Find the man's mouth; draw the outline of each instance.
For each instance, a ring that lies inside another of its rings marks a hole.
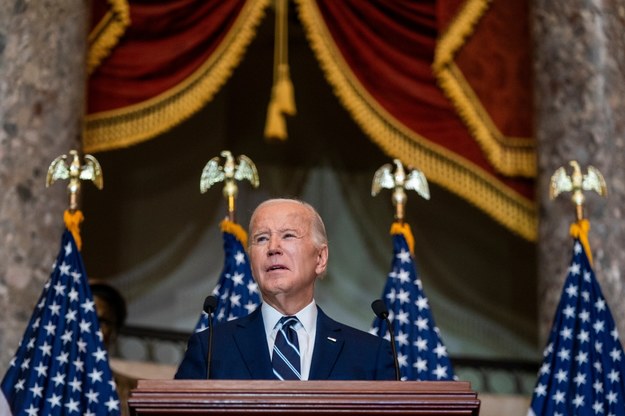
[[[288,269],[284,266],[282,265],[277,264],[279,265],[274,265],[270,266],[265,270],[269,271],[282,270],[286,270]]]

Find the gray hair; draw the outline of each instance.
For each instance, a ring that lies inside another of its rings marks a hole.
[[[285,198],[275,198],[266,200],[258,205],[251,216],[248,228],[251,232],[251,227],[257,212],[260,208],[273,203],[291,202],[299,204],[306,208],[310,215],[312,228],[312,238],[315,245],[318,248],[324,245],[328,245],[328,241],[324,223],[321,217],[315,208],[310,204],[299,199]]]

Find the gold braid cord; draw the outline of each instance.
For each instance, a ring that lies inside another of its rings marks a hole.
[[[74,239],[77,247],[80,252],[82,245],[82,241],[80,233],[80,224],[83,222],[84,218],[82,211],[78,210],[73,211],[65,210],[64,213],[64,222],[67,229],[71,232]]]
[[[232,73],[242,58],[246,48],[256,34],[256,28],[271,0],[247,0],[237,20],[218,48],[202,66],[180,84],[151,99],[141,103],[119,109],[87,115],[83,143],[84,152],[94,152],[110,150],[125,147],[148,140],[171,129],[191,116],[211,100]]]
[[[247,233],[242,226],[235,222],[231,221],[225,218],[220,224],[220,228],[222,232],[227,232],[235,236],[239,241],[244,248],[247,248],[248,238]]]
[[[343,59],[332,39],[314,0],[297,0],[300,17],[313,50],[324,72],[336,95],[365,133],[387,154],[402,161],[406,165],[418,166],[426,174],[427,178],[475,205],[503,225],[528,240],[535,241],[537,237],[537,227],[536,208],[533,202],[519,195],[504,185],[494,177],[469,161],[413,132],[384,110],[362,86]]]
[[[584,249],[589,260],[590,265],[593,266],[593,260],[589,242],[588,238],[588,234],[590,229],[590,222],[586,219],[582,219],[570,225],[570,235],[574,238],[579,239]]]
[[[437,42],[433,67],[434,73],[442,90],[454,105],[459,115],[495,169],[504,175],[513,176],[536,177],[536,161],[535,148],[530,138],[505,138],[494,123],[460,70],[454,62],[454,57],[473,33],[476,25],[487,11],[492,0],[467,0],[458,14]]]
[[[390,232],[391,235],[402,234],[406,240],[408,246],[411,254],[414,256],[414,237],[411,231],[409,224],[407,223],[394,222],[391,227]]]
[[[91,32],[88,37],[87,72],[90,75],[110,53],[112,49],[116,46],[130,24],[130,14],[128,0],[107,0],[111,8]]]

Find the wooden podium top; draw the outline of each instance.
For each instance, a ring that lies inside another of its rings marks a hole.
[[[478,415],[480,403],[476,392],[472,391],[468,382],[447,382],[349,381],[284,381],[262,380],[139,380],[137,388],[132,390],[129,402],[131,415],[207,414],[218,415],[263,415],[286,414],[309,415],[325,414],[358,415]]]

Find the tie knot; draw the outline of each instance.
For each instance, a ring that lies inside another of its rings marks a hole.
[[[291,328],[295,326],[299,321],[297,317],[293,316],[284,316],[279,320],[280,326],[280,328],[285,329]]]

